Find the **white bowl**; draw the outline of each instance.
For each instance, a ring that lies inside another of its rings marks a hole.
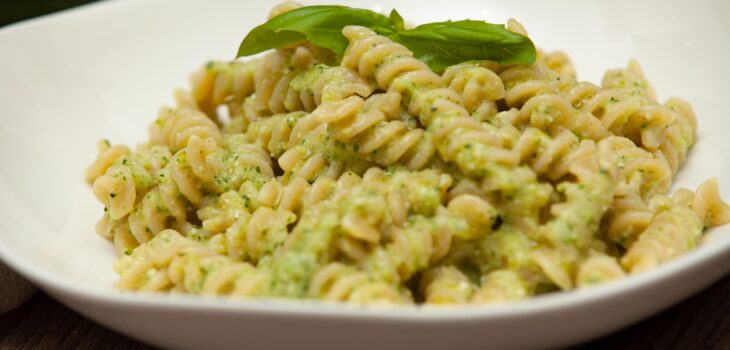
[[[0,29],[0,224],[0,258],[63,303],[85,315],[120,332],[155,345],[176,348],[300,347],[425,349],[503,347],[558,347],[597,337],[637,321],[684,298],[723,276],[730,267],[730,226],[712,230],[713,240],[695,251],[654,271],[590,290],[554,294],[519,303],[492,307],[468,307],[444,310],[421,308],[363,308],[294,301],[233,301],[194,298],[122,294],[112,289],[115,278],[110,266],[114,258],[112,246],[92,232],[101,210],[83,180],[83,169],[95,156],[95,141],[102,137],[132,145],[146,139],[146,127],[162,104],[172,103],[171,90],[186,85],[186,75],[210,58],[231,59],[245,32],[263,21],[273,2],[215,1],[129,0],[105,2]],[[730,152],[728,97],[730,93],[730,51],[727,44],[730,29],[722,14],[730,13],[730,2],[673,1],[671,6],[661,1],[498,1],[488,4],[478,1],[453,1],[436,6],[406,1],[371,2],[353,0],[340,3],[386,11],[394,7],[414,22],[470,18],[504,23],[511,16],[523,21],[538,46],[568,51],[583,79],[599,82],[604,69],[624,66],[630,57],[637,57],[662,99],[675,94],[692,102],[700,119],[699,140],[677,180],[677,186],[695,187],[706,177],[718,177],[726,198],[730,198],[730,174],[726,169]]]

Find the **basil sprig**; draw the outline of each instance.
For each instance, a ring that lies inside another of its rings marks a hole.
[[[531,64],[535,61],[536,49],[528,37],[508,31],[504,26],[473,20],[451,21],[425,24],[409,29],[404,29],[404,22],[398,11],[392,10],[389,17],[368,10],[339,6],[307,6],[283,13],[256,27],[244,38],[239,47],[237,57],[248,56],[271,49],[284,47],[300,41],[306,40],[315,45],[332,50],[339,61],[349,43],[341,32],[345,25],[361,25],[404,45],[412,51],[416,57],[427,63],[432,70],[440,71],[451,65],[469,61],[491,61],[504,64]]]
[[[415,56],[427,63],[432,69],[439,71],[449,66],[467,61],[477,61],[486,60],[501,63],[511,63],[532,64],[535,59],[535,47],[529,38],[509,31],[502,25],[491,24],[481,21],[463,20],[432,23],[421,25],[411,29],[398,32],[389,37],[409,48]]]
[[[256,27],[246,36],[240,45],[237,57],[252,55],[273,48],[280,48],[306,39],[315,45],[333,50],[338,58],[342,55],[348,45],[348,41],[342,34],[342,29],[348,25],[361,25],[372,29],[379,34],[389,36],[394,34],[402,25],[402,19],[398,15],[394,21],[387,17],[372,11],[341,6],[306,6],[283,13]]]

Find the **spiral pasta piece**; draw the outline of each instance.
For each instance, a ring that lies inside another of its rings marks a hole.
[[[277,205],[281,199],[281,191],[285,191],[283,200],[294,202],[302,200],[298,195],[296,186],[309,185],[303,180],[299,179],[286,186],[281,185],[276,179],[272,179],[265,184],[257,188],[249,183],[244,184],[240,193],[235,191],[230,191],[218,196],[211,197],[208,203],[198,211],[198,217],[202,222],[202,227],[211,236],[210,244],[216,247],[218,251],[237,261],[248,261],[256,263],[265,256],[275,254],[287,239],[289,232],[289,226],[296,221],[297,215],[284,206]],[[323,199],[318,198],[312,202]]]
[[[255,209],[249,199],[235,191],[229,191],[219,195],[212,195],[204,197],[201,201],[201,207],[197,212],[197,216],[201,223],[202,229],[212,234],[216,234],[224,232],[243,216],[250,215],[250,212]]]
[[[606,71],[603,78],[602,87],[606,89],[615,89],[628,91],[633,96],[642,96],[652,100],[656,100],[656,94],[653,88],[646,78],[642,70],[637,61],[632,59],[628,64],[626,69],[614,69]]]
[[[250,124],[245,134],[248,142],[257,143],[261,145],[272,157],[278,158],[285,152],[300,143],[307,135],[319,125],[316,121],[307,114],[303,112],[295,112],[291,113],[274,115],[268,118],[258,120]]]
[[[181,229],[187,221],[191,211],[197,210],[201,205],[204,196],[209,193],[222,193],[234,188],[238,188],[244,181],[256,181],[263,183],[265,179],[274,177],[269,158],[261,149],[254,145],[243,143],[241,137],[229,136],[223,149],[212,139],[202,140],[196,136],[192,136],[186,148],[176,153],[165,167],[159,170],[154,179],[150,178],[148,185],[149,190],[145,192],[134,190],[124,194],[127,200],[134,195],[136,199],[123,203],[118,212],[114,211],[116,203],[105,205],[109,208],[97,225],[97,232],[104,237],[113,238],[117,251],[120,255],[141,243],[146,242],[161,231],[172,226]],[[99,190],[101,198],[117,198],[116,192],[111,192],[105,187],[104,191]],[[135,178],[129,175],[128,179]]]
[[[191,91],[190,96],[192,102],[187,102],[215,120],[218,116],[217,108],[222,105],[226,105],[229,109],[229,114],[235,114],[233,110],[234,106],[242,104],[245,98],[255,93],[254,74],[261,64],[259,60],[243,61],[233,60],[235,61],[209,61],[201,68],[190,76]]]
[[[365,264],[388,265],[377,271],[385,270],[377,280],[391,281],[387,276],[394,277],[398,269],[409,275],[424,267],[420,251],[427,250],[426,262],[444,255],[448,252],[450,230],[438,230],[429,217],[434,216],[451,180],[432,170],[418,172],[400,171],[389,173],[379,170],[365,172],[362,182],[349,187],[305,211],[291,235],[284,253],[272,264],[274,274],[284,280],[292,282],[287,285],[277,286],[278,292],[287,295],[303,293],[307,282],[315,271],[322,267],[326,256],[334,252],[347,258]],[[379,249],[381,241],[393,241],[389,249],[392,253],[385,262],[374,258],[372,253]],[[407,186],[417,186],[429,190],[409,191]],[[405,221],[409,212],[420,219]],[[331,252],[323,256],[323,251]]]
[[[290,88],[290,84],[293,78],[302,73],[305,68],[301,69],[291,69],[288,63],[290,56],[283,50],[277,50],[268,54],[263,58],[263,62],[259,70],[255,71],[254,80],[256,94],[253,99],[253,105],[259,114],[281,113],[288,110],[284,102],[287,101],[291,110],[300,110],[296,108],[301,108],[301,97],[307,96],[300,96],[297,90]],[[298,47],[299,53],[309,51],[303,47]]]
[[[268,19],[271,19],[277,16],[295,9],[302,7],[300,3],[293,1],[285,1],[272,7],[268,15]]]
[[[282,210],[276,210],[266,207],[259,207],[250,214],[240,216],[226,231],[220,238],[219,242],[221,247],[229,257],[237,261],[247,261],[256,263],[265,256],[275,254],[288,238],[289,231],[288,226],[295,221],[295,214]]]
[[[363,181],[360,188],[354,189],[356,193],[347,193],[352,199],[362,198],[355,201],[349,199],[344,203],[351,203],[357,207],[363,207],[362,212],[348,214],[343,217],[342,222],[344,235],[335,239],[334,244],[342,255],[354,261],[360,262],[369,258],[370,252],[382,242],[391,238],[391,233],[388,227],[401,227],[407,224],[409,213],[432,215],[437,209],[443,195],[451,182],[449,177],[430,170],[419,172],[397,171],[393,173],[388,173],[378,168],[371,168],[363,174]],[[417,191],[418,186],[424,186],[430,190]]]
[[[255,102],[258,110],[275,114],[298,111],[313,111],[318,105],[331,101],[337,101],[353,95],[365,97],[369,96],[373,88],[355,73],[340,66],[331,67],[319,64],[307,69],[297,70],[277,74],[261,70],[260,77],[257,81]],[[277,62],[273,58],[270,62]],[[271,71],[277,71],[273,67]]]
[[[615,165],[612,161],[613,155],[603,149],[597,149],[593,143],[593,155],[574,160],[569,166],[569,172],[575,176],[576,181],[563,181],[556,188],[565,195],[565,201],[553,204],[550,208],[551,218],[543,225],[538,228],[536,238],[545,243],[532,253],[533,258],[552,282],[562,289],[572,289],[576,265],[593,245],[595,241],[593,235],[599,229],[600,219],[609,208],[614,198]]]
[[[271,264],[272,281],[279,281],[275,284],[271,283],[268,287],[272,294],[276,296],[302,297],[306,296],[311,277],[330,260],[331,245],[335,238],[338,231],[341,215],[337,210],[337,205],[330,199],[317,205],[306,212],[295,227],[285,245],[284,250]]]
[[[605,220],[606,224],[606,235],[609,240],[615,242],[624,247],[631,245],[640,232],[644,230],[653,217],[653,212],[646,203],[649,198],[666,192],[671,184],[672,170],[666,160],[638,147],[630,140],[624,137],[612,136],[598,142],[598,146],[611,152],[615,155],[617,162],[617,181],[614,201]]]
[[[547,291],[554,285],[550,278],[542,271],[541,267],[534,258],[533,251],[538,244],[535,240],[532,233],[527,233],[509,224],[502,223],[492,228],[492,232],[478,239],[469,241],[455,240],[448,255],[438,264],[459,266],[464,271],[470,271],[481,274],[481,284],[474,293],[473,302],[482,304],[489,303],[497,303],[523,299],[538,293]]]
[[[496,219],[495,211],[488,208],[489,204],[474,196],[464,195],[451,201],[462,202],[455,205],[450,203],[448,208],[439,207],[433,216],[415,215],[410,218],[403,227],[393,227],[388,234],[389,242],[384,247],[375,249],[364,263],[367,270],[380,276],[384,279],[393,282],[401,282],[407,280],[431,264],[444,258],[450,253],[453,238],[465,240],[476,240],[490,233],[492,225]],[[472,203],[476,206],[466,206]]]
[[[621,260],[621,264],[632,273],[642,272],[655,267],[684,253],[695,247],[702,233],[705,228],[723,224],[730,222],[730,206],[720,199],[716,179],[710,179],[701,184],[695,192],[685,189],[679,189],[671,199],[661,195],[652,199],[652,205],[657,208],[657,212],[649,225],[640,235]]]
[[[233,259],[247,259],[251,254],[247,253],[253,248],[262,246],[256,242],[248,242],[263,237],[274,244],[265,244],[272,252],[288,231],[288,226],[292,224],[305,209],[329,198],[338,191],[342,191],[360,182],[362,178],[351,172],[346,172],[336,180],[320,178],[310,185],[305,179],[297,178],[284,185],[279,179],[271,179],[263,184],[256,182],[245,182],[238,190],[210,196],[204,199],[204,203],[197,213],[206,235],[213,236],[210,241],[219,251],[225,252]],[[257,254],[253,259],[258,259],[261,254]],[[220,236],[214,236],[220,233],[225,233]]]
[[[658,103],[653,89],[646,79],[635,61],[631,61],[626,69],[609,70],[604,77],[602,87],[586,82],[578,83],[565,91],[574,106],[585,112],[590,112],[600,119],[604,127],[619,136],[627,137],[641,147],[666,159],[674,173],[686,157],[687,152],[694,142],[696,126],[695,115],[688,103],[674,97],[662,105]]]
[[[372,87],[363,80],[355,73],[342,67],[330,67],[320,64],[309,69],[293,71],[281,76],[271,73],[261,73],[262,78],[258,80],[256,100],[251,103],[257,106],[250,108],[259,110],[247,114],[256,115],[273,112],[275,117],[280,116],[285,112],[312,111],[320,104],[339,101],[353,95],[367,97],[372,91]],[[262,102],[255,102],[259,100],[266,102],[267,106],[261,107]],[[253,129],[261,127],[254,124]],[[261,86],[267,84],[271,87]]]
[[[115,287],[122,290],[163,291],[171,289],[172,286],[168,278],[166,268],[173,259],[184,249],[196,246],[194,241],[186,239],[174,230],[168,230],[163,232],[156,238],[139,247],[132,253],[116,261],[113,265],[115,272],[121,276]]]
[[[464,176],[458,172],[449,172],[449,174],[454,180],[454,186],[451,187],[447,195],[447,200],[450,200],[460,195],[465,195],[467,194],[476,196],[482,198],[487,199],[489,197],[485,190],[481,187],[479,183],[468,177]]]
[[[345,301],[358,304],[395,304],[412,303],[413,301],[409,294],[404,293],[393,285],[382,281],[378,281],[369,276],[364,272],[343,264],[335,262],[327,265],[318,270],[313,276],[308,289],[308,296],[314,298],[322,299],[328,301]]]
[[[244,184],[239,191],[244,199],[251,202],[251,206],[255,208],[260,207],[269,207],[294,213],[298,216],[308,208],[327,199],[340,192],[344,191],[361,182],[362,180],[355,172],[347,171],[339,176],[336,180],[324,177],[316,179],[312,184],[301,178],[295,178],[285,184],[280,179],[272,179],[258,189],[254,188],[248,184]]]
[[[563,77],[574,80],[576,77],[576,73],[573,64],[567,54],[561,51],[555,51],[546,53],[541,50],[538,50],[538,54],[537,61],[546,67]]]
[[[469,117],[467,112],[461,105],[461,97],[454,91],[445,87],[441,78],[429,70],[424,63],[412,57],[412,53],[400,44],[393,43],[389,39],[375,35],[366,28],[354,27],[346,27],[345,34],[351,38],[351,44],[343,59],[343,64],[353,69],[357,68],[362,76],[374,79],[381,88],[396,92],[403,96],[403,103],[409,106],[409,112],[414,115],[418,115],[422,125],[429,127],[432,113],[443,117],[437,120],[448,124],[446,125],[433,125],[433,143],[440,146],[439,151],[446,160],[455,160],[458,156],[457,152],[462,151],[466,143],[474,143],[484,147],[494,147],[485,153],[494,155],[495,161],[507,163],[513,162],[508,155],[498,149],[504,142],[502,135],[495,135],[486,130],[475,120]],[[422,105],[433,105],[433,107],[421,108]],[[421,103],[415,102],[418,98],[423,99]],[[391,56],[395,57],[392,61],[388,61]],[[385,60],[389,64],[382,64]]]
[[[465,106],[468,111],[473,114],[479,109],[479,119],[484,120],[492,116],[497,113],[498,109],[495,101],[502,100],[505,96],[505,88],[503,83],[497,74],[487,68],[472,64],[460,64],[448,67],[442,75],[445,84],[461,95]]]
[[[629,138],[638,145],[650,150],[658,148],[665,136],[666,128],[674,122],[675,116],[669,109],[644,96],[638,95],[633,95],[628,91],[613,89],[600,89],[593,87],[596,91],[592,94],[584,92],[579,93],[584,95],[583,101],[577,102],[582,111],[591,113],[600,119],[603,126],[615,134]],[[585,84],[572,89],[584,89]]]
[[[606,236],[608,240],[618,243],[621,247],[628,247],[634,242],[640,233],[644,231],[654,218],[654,212],[645,201],[637,195],[633,194],[628,196],[615,198],[605,219],[606,225]]]
[[[278,159],[278,163],[287,178],[302,178],[308,181],[312,181],[320,177],[335,178],[342,174],[345,168],[349,168],[359,174],[372,165],[364,160],[347,156],[353,152],[346,144],[335,142],[330,138],[324,125],[320,125],[304,138],[303,143],[298,144],[284,152]]]
[[[260,69],[255,72],[254,81],[256,92],[254,97],[253,104],[259,113],[282,113],[286,111],[294,111],[301,110],[302,106],[301,99],[306,97],[305,95],[297,96],[298,92],[288,86],[295,76],[312,67],[316,62],[313,51],[314,47],[305,42],[298,42],[286,47],[280,48],[265,56]],[[272,8],[269,14],[269,19],[303,6],[293,1],[287,1]]]
[[[126,147],[114,146],[110,147],[102,141],[104,149],[88,170],[87,175],[92,174],[89,178],[95,177],[92,185],[92,189],[97,199],[105,206],[105,210],[112,219],[118,219],[124,217],[133,209],[135,204],[155,183],[155,178],[160,170],[167,165],[171,157],[170,152],[165,146],[154,146],[132,154]],[[99,175],[100,170],[106,167],[103,175]]]
[[[711,178],[702,183],[697,189],[692,197],[691,192],[685,191],[679,191],[675,195],[678,201],[687,202],[691,200],[691,207],[700,221],[704,228],[708,228],[726,224],[730,221],[730,207],[720,196],[719,187],[716,178]]]
[[[169,280],[175,285],[174,292],[214,296],[223,295],[238,297],[254,297],[266,294],[266,286],[269,278],[269,274],[247,263],[234,261],[224,256],[210,254],[205,251],[201,252],[191,251],[171,262],[168,271]]]
[[[209,295],[252,296],[265,292],[263,288],[268,276],[264,271],[259,270],[247,263],[237,262],[218,254],[210,248],[182,236],[174,230],[166,230],[150,241],[137,248],[131,255],[123,257],[114,264],[114,269],[121,276],[116,288],[123,290],[136,290],[152,292],[171,291],[193,294]]]
[[[619,180],[619,186],[617,189],[617,194],[625,196],[631,193],[636,193],[644,198],[648,198],[655,194],[666,192],[671,184],[672,174],[671,165],[667,163],[665,159],[638,147],[628,139],[621,137],[609,137],[599,142],[600,146],[609,149],[617,156]]]
[[[210,139],[204,141],[194,136],[187,148],[174,156],[174,160],[163,171],[158,178],[160,197],[165,207],[171,215],[180,221],[186,221],[188,205],[198,208],[205,193],[222,193],[239,187],[243,182],[252,180],[261,182],[274,176],[269,157],[260,148],[255,145],[243,142],[243,137],[228,136],[224,149],[219,147]]]
[[[201,139],[212,139],[221,145],[223,141],[223,137],[217,125],[203,113],[194,109],[182,107],[177,109],[166,108],[162,108],[157,119],[149,128],[150,140],[150,144],[155,145],[162,145],[166,146],[174,153],[185,148],[189,140],[192,136],[196,136]]]
[[[476,290],[476,286],[457,268],[453,266],[442,266],[429,269],[423,273],[420,282],[420,289],[425,299],[425,302],[431,304],[464,304],[469,303]]]
[[[641,233],[636,241],[621,260],[623,266],[633,273],[650,269],[693,248],[702,233],[703,225],[690,208],[680,205],[673,205],[669,199],[660,196],[660,198],[655,198],[654,201],[665,201],[661,205],[668,207],[665,211],[656,215],[645,231]]]
[[[694,145],[696,137],[697,123],[695,114],[690,104],[683,100],[678,98],[670,98],[664,105],[672,111],[675,117],[673,123],[667,128],[665,136],[658,149],[652,152],[659,158],[663,158],[669,165],[673,174],[676,174],[680,166],[686,159],[689,149]]]
[[[352,94],[369,95],[372,89],[355,74],[340,67],[329,67],[320,64],[315,66],[316,60],[313,56],[313,48],[306,44],[299,43],[292,46],[279,49],[268,54],[263,58],[246,62],[240,61],[210,61],[190,78],[192,89],[190,96],[181,95],[182,104],[197,108],[216,120],[218,107],[226,105],[230,117],[242,116],[247,108],[247,101],[251,102],[251,110],[248,115],[264,115],[306,110],[311,111],[319,104],[330,99],[340,99]]]
[[[474,293],[473,302],[479,304],[494,304],[525,299],[531,294],[523,279],[514,270],[496,270],[482,277],[480,288]]]
[[[453,234],[456,238],[464,240],[477,240],[491,233],[495,224],[500,219],[499,212],[489,201],[481,197],[470,194],[462,194],[449,199],[447,205],[447,216],[453,227]]]
[[[222,151],[212,138],[205,141],[196,136],[192,136],[186,148],[175,154],[170,166],[165,168],[159,176],[159,186],[161,197],[166,206],[176,218],[182,221],[186,220],[186,207],[188,202],[197,207],[201,200],[206,185],[212,186],[213,180],[213,171],[222,172],[222,165],[215,162],[209,162],[208,156],[215,152]]]
[[[90,185],[99,177],[103,175],[121,157],[130,154],[131,150],[127,147],[123,145],[112,145],[108,140],[104,139],[99,141],[97,144],[97,156],[92,163],[86,168],[85,175],[86,180]]]
[[[421,169],[428,164],[435,153],[436,149],[433,143],[421,128],[411,128],[404,122],[400,120],[389,120],[386,114],[400,106],[400,94],[392,92],[381,95],[374,95],[365,100],[359,97],[351,97],[338,103],[320,106],[311,116],[322,123],[328,123],[331,134],[337,141],[347,144],[353,144],[358,156],[372,161],[379,165],[384,166],[395,164],[402,164],[413,170]],[[381,102],[367,103],[374,100]],[[389,105],[381,103],[386,101]]]
[[[323,177],[316,180],[311,184],[307,181],[301,178],[295,178],[285,184],[278,180],[273,179],[266,183],[257,191],[250,191],[247,197],[252,198],[260,206],[269,207],[292,212],[298,215],[306,208],[314,205],[331,196],[337,189],[339,180],[335,180]],[[354,173],[345,173],[339,179],[343,180]]]
[[[595,142],[588,140],[582,141],[570,131],[565,130],[553,138],[536,128],[528,128],[521,136],[514,148],[523,163],[528,164],[538,175],[542,175],[553,181],[557,181],[568,174],[570,170],[570,166],[578,162],[583,161],[588,157],[594,157],[597,151]]]
[[[563,85],[569,83],[561,80],[558,74],[538,62],[530,66],[519,66],[511,67],[501,72],[499,75],[505,87],[505,103],[508,108],[521,108],[527,101],[536,96],[547,94],[551,95],[559,93]]]
[[[395,284],[400,284],[410,279],[420,271],[444,257],[449,251],[453,236],[453,232],[445,220],[419,215],[411,217],[404,227],[393,227],[387,231],[388,244],[374,247],[365,258],[360,262],[364,270],[382,280]]]
[[[556,73],[538,63],[531,66],[518,66],[510,68],[500,73],[500,77],[504,83],[507,92],[505,99],[507,106],[514,108],[506,112],[499,113],[494,116],[492,123],[496,125],[511,125],[520,129],[531,127],[539,128],[554,136],[565,130],[571,131],[582,139],[591,139],[597,141],[610,135],[609,131],[599,118],[586,111],[577,111],[571,104],[571,100],[560,93],[570,81],[563,79]]]
[[[581,262],[576,277],[576,285],[579,287],[589,287],[606,282],[623,278],[626,274],[616,258],[603,254],[594,254],[594,255]]]
[[[292,81],[291,86],[298,91],[300,91],[310,97],[312,101],[303,102],[307,111],[312,111],[315,107],[328,102],[333,102],[342,100],[350,96],[368,97],[373,92],[373,87],[356,73],[343,67],[337,66],[332,67],[320,64],[298,76]]]
[[[252,123],[249,127],[246,134],[247,140],[260,144],[267,150],[272,157],[278,158],[278,164],[283,171],[287,180],[291,178],[302,178],[310,182],[321,177],[336,179],[346,168],[360,174],[373,164],[366,159],[360,158],[353,144],[346,144],[333,138],[328,131],[327,125],[320,122],[311,114],[300,112],[285,114],[279,114]]]

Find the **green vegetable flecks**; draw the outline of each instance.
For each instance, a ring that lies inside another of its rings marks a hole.
[[[508,31],[504,26],[473,20],[452,21],[424,24],[411,29],[405,29],[403,19],[397,11],[393,10],[388,17],[368,10],[339,6],[309,6],[292,10],[275,17],[253,29],[240,44],[237,57],[252,55],[270,49],[285,47],[300,41],[307,40],[315,45],[332,50],[339,61],[349,43],[341,32],[346,25],[361,25],[404,45],[414,52],[414,56],[424,61],[435,71],[439,71],[451,65],[469,61],[492,61],[505,64],[515,63],[530,64],[534,62],[536,55],[535,47],[528,37]]]

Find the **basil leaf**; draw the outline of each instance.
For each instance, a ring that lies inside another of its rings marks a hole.
[[[404,29],[404,20],[394,8],[388,17],[368,10],[339,6],[309,6],[295,9],[275,17],[263,24],[256,27],[244,38],[239,47],[237,57],[246,56],[272,49],[284,47],[306,39],[316,46],[331,50],[336,61],[340,59],[348,45],[346,38],[340,33],[346,25],[361,25],[404,45],[413,52],[414,56],[424,61],[435,71],[440,71],[451,65],[469,61],[492,61],[505,64],[511,63],[530,64],[534,62],[536,54],[535,47],[529,38],[509,31],[503,26],[474,20],[452,21],[425,24],[411,29]]]
[[[389,19],[392,26],[395,30],[395,32],[404,30],[404,21],[401,15],[394,9],[393,8],[389,16]]]
[[[537,54],[533,43],[529,38],[509,31],[504,26],[471,20],[461,20],[424,24],[411,29],[397,32],[390,37],[404,45],[414,52],[414,56],[424,61],[433,70],[440,71],[451,65],[471,61],[492,61],[504,64],[514,63],[525,64],[532,64]]]
[[[239,47],[236,57],[247,56],[275,48],[280,48],[303,40],[307,40],[315,45],[333,50],[339,59],[348,45],[348,41],[342,34],[342,29],[347,25],[359,25],[367,27],[382,35],[389,35],[395,32],[390,18],[372,11],[341,6],[307,6],[283,13],[256,27],[244,38]]]

